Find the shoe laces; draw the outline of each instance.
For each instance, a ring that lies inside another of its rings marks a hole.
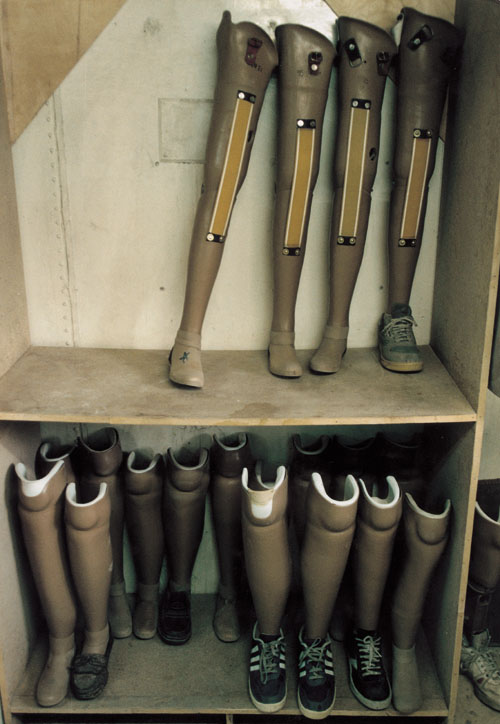
[[[265,685],[270,677],[278,677],[280,670],[280,651],[283,639],[281,635],[280,637],[269,642],[265,642],[260,639],[261,647],[259,662],[259,671],[261,680]]]
[[[489,679],[500,682],[500,671],[494,657],[487,650],[479,651],[470,647],[471,651],[470,650],[469,668],[473,665],[479,670],[479,676],[474,678]]]
[[[383,327],[382,334],[389,336],[397,343],[405,344],[406,343],[414,344],[414,337],[412,329],[413,325],[418,326],[414,319],[411,315],[401,317],[391,318],[389,322]]]
[[[380,636],[365,635],[363,638],[356,636],[355,638],[358,650],[362,676],[379,676],[382,672],[382,663],[381,640]]]
[[[307,667],[307,675],[308,679],[314,681],[325,679],[324,662],[327,649],[330,644],[329,638],[321,639],[317,638],[310,644],[304,644],[305,648],[301,652],[299,658],[299,666],[303,665]]]

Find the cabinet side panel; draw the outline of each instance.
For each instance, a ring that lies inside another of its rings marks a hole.
[[[431,344],[475,409],[484,406],[484,391],[488,370],[498,271],[498,240],[495,236],[500,160],[498,133],[498,38],[500,31],[500,6],[493,0],[458,0],[456,24],[465,31],[465,41],[456,85],[451,89],[441,212],[441,225],[438,250]]]

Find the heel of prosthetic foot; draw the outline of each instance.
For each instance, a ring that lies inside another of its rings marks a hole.
[[[294,345],[295,334],[292,332],[281,332],[271,331],[269,350],[269,369],[271,373],[277,376],[296,378],[301,376],[303,371],[301,365],[296,356]]]
[[[337,325],[326,325],[323,339],[318,349],[310,361],[310,369],[314,372],[322,374],[331,374],[336,372],[340,369],[342,358],[346,351],[347,345],[347,339],[349,327],[345,327]]]
[[[199,388],[203,387],[204,381],[204,377],[201,362],[201,334],[179,330],[169,358],[170,364],[169,379],[175,383],[187,386]]]

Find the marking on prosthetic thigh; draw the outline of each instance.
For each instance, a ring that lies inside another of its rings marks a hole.
[[[241,172],[255,100],[255,95],[239,90],[237,95],[231,130],[221,178],[219,185],[213,213],[206,240],[212,242],[224,242]]]
[[[364,99],[352,99],[351,104],[346,167],[337,244],[351,246],[355,245],[360,211],[362,187],[365,166],[367,141],[371,101]]]
[[[425,129],[414,129],[413,136],[413,144],[409,176],[407,184],[398,247],[415,247],[417,238],[426,186],[427,176],[431,150],[432,138],[432,131]]]
[[[297,119],[296,125],[297,129],[294,172],[286,225],[284,245],[282,254],[299,256],[305,229],[305,224],[310,193],[313,164],[316,123],[315,119]]]

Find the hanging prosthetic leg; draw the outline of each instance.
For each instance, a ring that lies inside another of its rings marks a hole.
[[[389,312],[382,317],[379,328],[379,348],[381,364],[390,371],[415,372],[422,370],[423,364],[412,329],[414,321],[409,303],[415,270],[420,250],[427,202],[428,185],[433,172],[442,114],[450,77],[454,68],[461,37],[460,31],[447,21],[426,15],[412,8],[404,8],[402,12],[402,31],[398,59],[395,151],[393,164],[394,184],[391,200],[389,228]]]
[[[422,699],[415,647],[418,629],[421,619],[425,601],[432,575],[446,545],[448,537],[451,501],[447,500],[443,510],[436,514],[427,511],[418,506],[411,494],[406,492],[404,506],[404,530],[406,546],[406,555],[402,566],[400,578],[393,596],[392,609],[393,664],[392,671],[393,705],[400,713],[411,714],[421,707]]]
[[[327,494],[321,475],[312,472],[312,481],[307,492],[305,536],[301,554],[301,574],[305,606],[305,624],[298,637],[301,648],[299,659],[298,706],[304,716],[317,719],[324,718],[332,711],[335,699],[335,679],[330,638],[328,628],[346,565],[355,529],[359,490],[357,482],[353,476],[347,476],[343,485],[335,485]]]
[[[475,694],[483,703],[500,712],[500,670],[492,655],[488,651],[490,638],[488,628],[488,615],[492,594],[500,582],[500,509],[496,508],[490,517],[476,501],[468,585],[466,600],[464,630],[460,668],[461,672],[469,677],[474,685]]]
[[[296,356],[294,346],[295,308],[299,282],[304,258],[312,197],[318,175],[324,114],[327,98],[333,60],[335,53],[332,43],[315,30],[299,25],[288,24],[279,26],[275,30],[279,59],[278,91],[279,97],[278,166],[275,207],[273,253],[274,284],[273,315],[269,349],[269,370],[277,376],[296,377],[302,375],[302,368]]]
[[[241,568],[242,548],[241,525],[241,477],[243,469],[251,467],[252,459],[247,433],[239,433],[235,438],[222,438],[214,434],[214,442],[211,453],[211,500],[219,568],[219,583],[216,606],[213,622],[214,631],[219,639],[226,642],[236,641],[240,634],[237,606],[238,588],[238,568]]]
[[[334,189],[335,193],[330,238],[330,299],[329,312],[322,342],[310,362],[311,370],[320,373],[334,373],[340,368],[341,360],[346,348],[350,305],[364,250],[371,200],[371,192],[377,168],[382,102],[387,74],[396,49],[394,41],[384,30],[363,21],[340,16],[337,22],[339,33],[339,51],[338,100],[339,114],[334,163]]]
[[[113,640],[108,621],[108,603],[113,564],[110,531],[111,505],[106,483],[101,483],[96,498],[86,503],[77,503],[76,484],[70,483],[66,490],[65,518],[68,552],[72,572],[85,626],[83,646],[73,661],[71,669],[71,690],[77,699],[93,699],[101,694],[108,680],[108,662]]]
[[[242,534],[247,574],[257,619],[253,629],[249,679],[249,692],[251,700],[260,711],[269,713],[277,711],[284,706],[287,693],[285,659],[285,642],[281,624],[291,584],[291,559],[289,547],[287,518],[288,480],[286,468],[282,465],[277,469],[275,480],[269,481],[262,480],[262,467],[260,461],[256,463],[254,475],[249,476],[249,471],[245,468],[242,474],[243,497],[242,504]]]
[[[128,455],[124,477],[125,489],[125,503],[127,526],[136,573],[137,583],[136,602],[133,614],[133,631],[136,638],[147,639],[154,637],[157,628],[159,583],[165,547],[162,516],[162,501],[164,470],[164,461],[161,455],[148,456],[137,450]]]
[[[48,658],[36,688],[36,698],[39,706],[54,706],[64,699],[68,690],[70,667],[74,654],[74,632],[76,621],[76,606],[67,557],[63,517],[65,488],[68,482],[64,460],[58,460],[44,477],[33,480],[28,480],[26,466],[20,462],[14,467],[19,482],[18,495],[18,508],[23,534],[32,572],[49,632],[49,651]]]
[[[166,644],[179,645],[186,643],[191,636],[190,594],[192,572],[203,533],[205,512],[206,495],[209,483],[209,451],[203,448],[194,455],[187,449],[175,454],[172,449],[168,449],[166,461],[166,476],[163,499],[163,517],[165,537],[168,583],[161,600],[158,627],[158,634]]]
[[[194,387],[202,387],[204,382],[201,360],[201,332],[205,314],[221,260],[232,211],[236,196],[245,178],[264,96],[270,77],[277,64],[277,54],[273,42],[265,32],[251,22],[232,23],[230,13],[225,11],[217,33],[218,75],[205,159],[205,175],[192,233],[184,306],[180,327],[170,357],[170,381]]]

